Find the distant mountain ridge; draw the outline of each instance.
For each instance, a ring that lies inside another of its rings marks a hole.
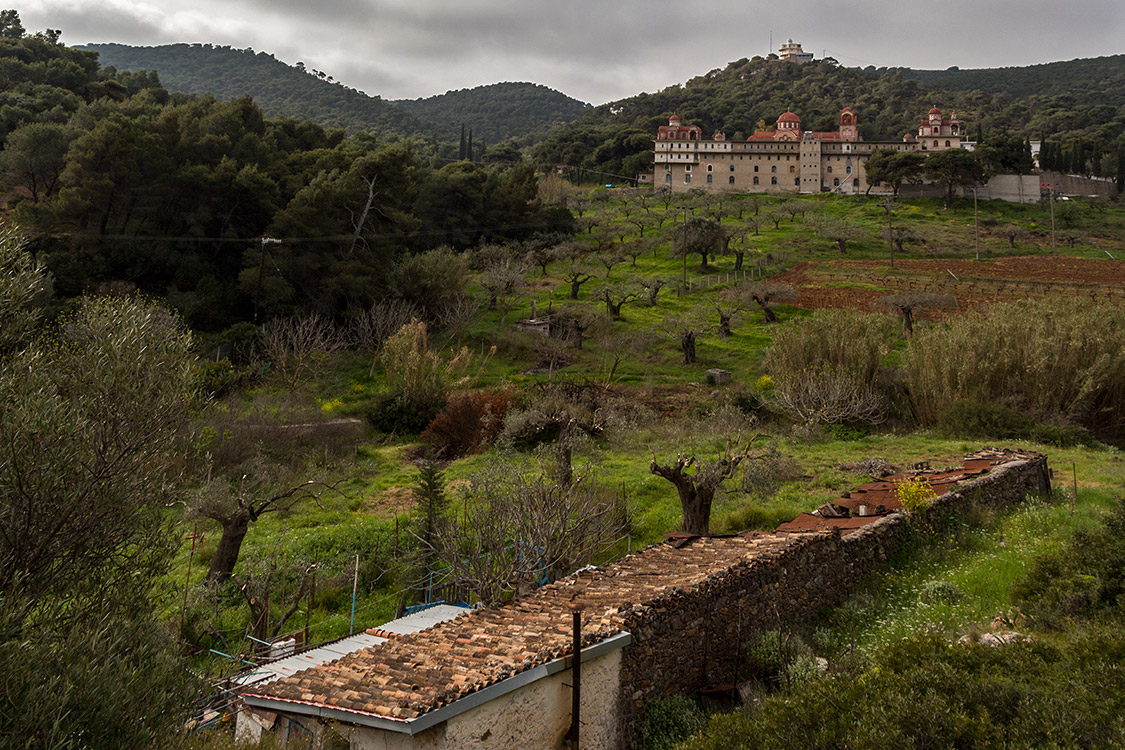
[[[546,127],[571,122],[585,113],[589,105],[540,84],[505,82],[454,91],[428,98],[409,100],[394,100],[395,105],[416,116],[447,127],[459,129],[461,124],[473,129],[474,137],[485,137],[489,143],[495,143],[510,137],[518,138]]]
[[[545,86],[531,83],[495,83],[421,99],[392,101],[345,86],[326,73],[307,68],[301,63],[289,65],[267,53],[206,44],[176,44],[148,47],[110,43],[84,45],[78,48],[98,52],[100,64],[122,70],[156,70],[162,84],[170,90],[196,94],[212,94],[223,101],[249,94],[267,115],[291,117],[351,131],[390,129],[403,136],[419,135],[444,141],[457,140],[462,123],[474,131],[474,137],[496,143],[553,125],[570,122],[583,114],[588,105]]]
[[[299,65],[291,66],[266,53],[205,44],[176,44],[148,47],[114,44],[89,44],[76,48],[98,52],[100,64],[122,70],[155,70],[163,86],[169,90],[193,94],[211,94],[224,101],[249,94],[266,115],[309,120],[325,126],[345,128],[350,131],[389,128],[403,135],[418,134],[434,134],[433,126],[383,100],[323,78]]]
[[[1046,63],[1027,66],[975,69],[926,70],[906,68],[878,68],[877,73],[900,74],[902,78],[913,80],[932,88],[953,91],[971,91],[976,90],[1016,97],[1069,95],[1078,97],[1095,94],[1105,97],[1102,103],[1117,106],[1125,105],[1125,54]]]

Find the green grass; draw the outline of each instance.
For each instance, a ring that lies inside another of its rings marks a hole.
[[[716,457],[733,425],[708,414],[760,377],[762,359],[776,327],[763,324],[760,310],[750,309],[736,315],[730,339],[714,336],[716,295],[733,284],[734,256],[716,256],[704,271],[693,256],[686,271],[690,289],[678,290],[684,271],[682,260],[671,257],[670,224],[665,224],[664,242],[632,264],[628,259],[611,270],[609,281],[660,277],[670,280],[654,308],[641,299],[624,306],[622,320],[602,323],[603,331],[646,343],[626,355],[610,380],[613,352],[607,340],[593,334],[580,349],[566,350],[567,366],[550,373],[530,373],[543,340],[513,330],[511,322],[530,316],[530,297],[523,299],[501,323],[499,312],[480,311],[459,341],[431,339],[444,350],[463,345],[482,357],[474,387],[510,388],[518,394],[549,380],[595,381],[640,404],[671,396],[684,404],[673,418],[650,418],[589,445],[574,457],[578,470],[587,464],[602,486],[623,489],[632,511],[632,534],[598,562],[654,542],[680,526],[680,508],[673,485],[649,473],[650,460],[672,461],[679,451],[695,451],[702,460]],[[1022,508],[989,520],[982,529],[968,529],[913,562],[907,561],[864,587],[877,601],[860,643],[867,649],[916,627],[955,628],[1005,610],[1007,587],[1038,548],[1059,542],[1074,526],[1087,523],[1125,481],[1119,454],[1090,448],[1058,449],[1016,444],[1048,453],[1056,470],[1076,464],[1081,485],[1076,515],[1059,506]],[[243,559],[323,550],[325,565],[343,572],[359,550],[362,560],[383,560],[391,575],[359,592],[356,627],[391,619],[398,601],[387,546],[405,523],[417,470],[410,460],[416,437],[387,443],[369,442],[336,468],[345,492],[255,521],[245,542]],[[783,483],[769,499],[736,492],[735,483],[717,497],[712,517],[715,532],[769,529],[805,510],[811,510],[869,478],[839,469],[840,464],[877,456],[900,466],[928,459],[936,466],[953,465],[981,444],[939,438],[923,432],[882,432],[848,442],[801,436],[771,425],[769,442],[796,460],[803,477]],[[343,353],[302,392],[294,396],[267,394],[280,403],[293,399],[328,416],[359,414],[386,385],[382,369],[356,353]],[[940,200],[900,201],[895,222],[912,225],[927,241],[898,257],[973,257],[972,201],[945,211]],[[799,260],[822,262],[841,258],[834,243],[816,236],[810,224],[785,218],[778,228],[766,223],[749,240],[755,249],[746,256],[746,268],[756,273],[760,260],[766,276]],[[866,233],[848,246],[847,258],[885,258],[884,213],[873,198],[818,196],[799,199],[829,216],[848,219]],[[981,202],[982,252],[992,255],[1008,254],[1007,240],[990,229],[1016,222],[1034,233],[1016,252],[1043,253],[1051,249],[1042,227],[1050,220],[1043,207]],[[1075,222],[1093,240],[1059,252],[1084,257],[1105,257],[1103,249],[1125,258],[1125,210],[1117,208],[1100,214],[1087,210]],[[338,637],[348,631],[350,584],[326,582],[309,617],[312,641]],[[536,268],[527,275],[539,311],[569,304],[564,262],[555,262],[544,279]],[[166,620],[176,621],[188,573],[190,545],[183,544],[164,583]],[[214,622],[237,644],[246,625],[246,606],[232,594],[214,606]],[[698,364],[683,365],[677,340],[664,329],[669,318],[692,319],[702,333],[697,343]],[[190,582],[200,584],[219,536],[216,523],[198,522],[207,539],[193,557]],[[496,457],[486,454],[453,462],[444,472],[455,497],[458,486]],[[920,602],[917,592],[934,580],[948,580],[966,595],[950,605]],[[718,367],[732,372],[734,384],[717,388],[705,383],[705,370]],[[605,307],[595,297],[599,279],[584,284],[577,303]],[[779,326],[809,313],[800,307],[778,306]],[[609,223],[623,221],[624,204],[614,201],[605,206]],[[876,284],[830,280],[828,285],[877,290]],[[195,523],[181,520],[177,529],[187,538]],[[760,197],[762,210],[781,202],[775,197]],[[251,394],[237,408],[251,410],[257,397]],[[304,623],[303,609],[286,630]],[[473,281],[468,292],[483,297],[483,291]],[[763,429],[746,421],[746,435]]]

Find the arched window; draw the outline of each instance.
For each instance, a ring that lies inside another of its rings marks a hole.
[[[690,184],[691,182],[692,175],[689,173],[685,173],[684,182],[686,184]]]
[[[707,170],[708,172],[712,172],[713,170],[713,165],[709,164],[707,166]]]
[[[775,164],[774,166],[771,167],[771,172],[775,173],[777,172],[777,168]]]
[[[670,183],[671,181],[671,174],[666,172],[665,177],[665,183]]]
[[[712,174],[707,174],[706,176],[706,180],[707,184],[712,184],[713,176]]]
[[[758,184],[759,186],[759,179],[756,175],[754,178],[753,176],[753,185],[757,186]]]
[[[775,177],[771,177],[771,185],[777,185],[777,178]]]
[[[735,178],[732,174],[729,178],[729,184],[733,185],[735,182]]]
[[[945,147],[947,147],[947,148],[951,147],[951,143],[950,140],[946,140],[945,143]]]
[[[829,166],[827,168],[827,173],[832,173],[832,168],[833,167]]]
[[[729,165],[729,170],[730,172],[734,172],[735,170],[735,168],[733,164]]]
[[[795,178],[794,181],[794,185],[799,187],[800,183],[800,178]]]
[[[839,178],[834,178],[833,181],[833,185],[835,186],[839,186]]]

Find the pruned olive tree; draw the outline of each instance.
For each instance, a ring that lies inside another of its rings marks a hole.
[[[209,584],[219,584],[230,578],[235,569],[243,543],[252,523],[269,513],[286,512],[300,502],[307,500],[317,501],[324,493],[335,490],[336,484],[320,477],[307,478],[292,467],[271,461],[259,453],[245,462],[210,477],[198,487],[191,505],[191,511],[194,516],[213,520],[221,525],[221,535],[206,578]]]
[[[792,302],[797,300],[798,296],[794,289],[787,285],[767,281],[748,284],[741,287],[740,294],[747,299],[756,304],[761,308],[764,317],[763,323],[777,323],[777,316],[772,306],[779,302]]]
[[[548,582],[579,567],[620,540],[629,529],[629,513],[622,497],[601,490],[589,475],[582,474],[566,485],[544,476],[529,475],[527,467],[511,461],[496,461],[473,477],[458,504],[462,511],[445,514],[436,520],[435,529],[425,553],[444,563],[435,585],[451,585],[475,592],[483,604],[498,603],[514,591]]]
[[[913,316],[916,311],[924,309],[950,309],[956,306],[956,299],[951,295],[947,294],[925,293],[920,292],[890,295],[879,298],[878,303],[894,310],[900,315],[902,322],[901,337],[906,338],[913,334]]]
[[[733,476],[741,464],[751,457],[750,451],[754,438],[742,446],[740,437],[728,440],[718,457],[711,461],[700,461],[695,453],[680,452],[673,462],[660,464],[654,455],[650,465],[650,473],[670,481],[677,490],[683,513],[681,530],[686,534],[705,535],[710,533],[710,516],[714,495],[724,481]]]

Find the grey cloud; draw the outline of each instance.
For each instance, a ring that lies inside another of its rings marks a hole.
[[[1125,33],[1125,5],[1116,0],[1081,0],[1067,4],[1044,0],[947,0],[939,6],[905,4],[898,0],[863,0],[849,4],[816,0],[796,5],[725,0],[685,4],[678,0],[571,0],[565,3],[545,0],[326,0],[197,0],[189,4],[108,0],[109,4],[75,10],[73,0],[32,0],[34,13],[23,14],[28,28],[63,28],[65,41],[113,41],[137,44],[157,44],[177,41],[221,43],[267,51],[288,62],[301,60],[359,89],[388,98],[414,98],[502,80],[532,80],[596,104],[664,88],[740,58],[769,52],[771,29],[774,46],[790,36],[819,56],[824,50],[847,65],[932,67],[992,67],[1119,53]]]

